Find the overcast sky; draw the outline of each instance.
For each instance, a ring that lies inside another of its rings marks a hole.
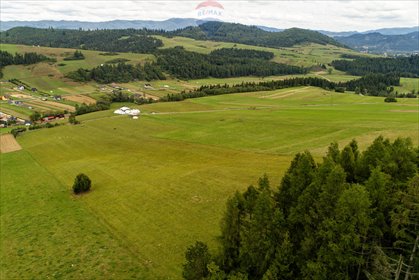
[[[354,30],[361,31],[389,27],[409,27],[419,25],[419,1],[348,1],[344,0],[334,1],[267,1],[259,0],[247,1],[219,0],[218,2],[223,5],[224,9],[208,7],[204,9],[213,9],[222,13],[217,17],[225,21],[256,25],[262,25],[281,28],[299,27],[313,29],[321,29],[335,31],[350,31]],[[162,0],[102,1],[80,0],[76,1],[54,0],[38,0],[34,1],[16,0],[0,0],[1,16],[1,21],[14,20],[70,20],[93,21],[105,21],[117,19],[134,20],[163,20],[171,18],[200,18],[199,10],[194,9],[203,1],[173,1]]]

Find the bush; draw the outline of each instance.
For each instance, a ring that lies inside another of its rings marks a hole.
[[[74,182],[73,186],[73,190],[74,194],[78,194],[82,193],[87,192],[90,190],[91,186],[91,182],[90,178],[86,175],[82,173],[78,175],[77,175]]]
[[[384,102],[390,103],[393,102],[397,102],[397,99],[393,97],[386,97],[384,100]]]
[[[26,131],[26,128],[22,127],[24,128],[16,128],[11,130],[11,134],[16,138],[19,134]]]
[[[80,121],[77,120],[74,114],[72,114],[70,115],[68,120],[70,124],[77,125],[75,124],[80,124]]]

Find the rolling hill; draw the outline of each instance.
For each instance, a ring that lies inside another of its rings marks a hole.
[[[419,52],[419,31],[414,32],[403,35],[383,35],[377,32],[373,33],[365,34],[355,34],[350,36],[344,37],[336,37],[335,39],[339,42],[350,47],[360,51],[368,50],[369,52],[380,53],[389,52],[393,53],[404,52]]]
[[[323,45],[329,44],[337,46],[342,46],[340,43],[329,37],[318,32],[304,29],[295,28],[287,29],[281,32],[271,32],[262,30],[258,27],[254,26],[248,26],[240,24],[227,23],[223,22],[207,22],[195,27],[189,27],[169,33],[175,36],[179,36],[202,40],[208,40],[229,42],[276,48],[283,47],[290,47],[298,44],[309,43],[315,43]]]

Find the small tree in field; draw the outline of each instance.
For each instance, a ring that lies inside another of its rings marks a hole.
[[[91,186],[91,182],[90,178],[86,175],[82,173],[78,175],[77,175],[74,182],[73,187],[73,191],[75,194],[79,194],[84,192],[88,192],[90,190]]]
[[[76,119],[76,118],[74,114],[72,114],[70,115],[68,120],[70,124],[74,124],[73,125],[81,123]]]

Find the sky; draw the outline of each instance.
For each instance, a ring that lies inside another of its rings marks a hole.
[[[65,20],[96,21],[106,21],[118,19],[125,20],[165,20],[171,18],[204,18],[207,14],[224,21],[241,23],[251,25],[261,25],[279,28],[297,27],[310,29],[336,31],[363,31],[391,27],[410,27],[419,25],[419,1],[350,1],[346,0],[326,1],[276,1],[252,0],[246,1],[224,0],[218,0],[224,9],[217,8],[211,5],[197,10],[196,7],[201,3],[208,0],[197,1],[193,0],[182,1],[178,0],[142,0],[120,1],[111,0],[107,1],[81,0],[76,1],[60,0],[0,0],[0,21],[18,20],[26,21],[39,20]]]

